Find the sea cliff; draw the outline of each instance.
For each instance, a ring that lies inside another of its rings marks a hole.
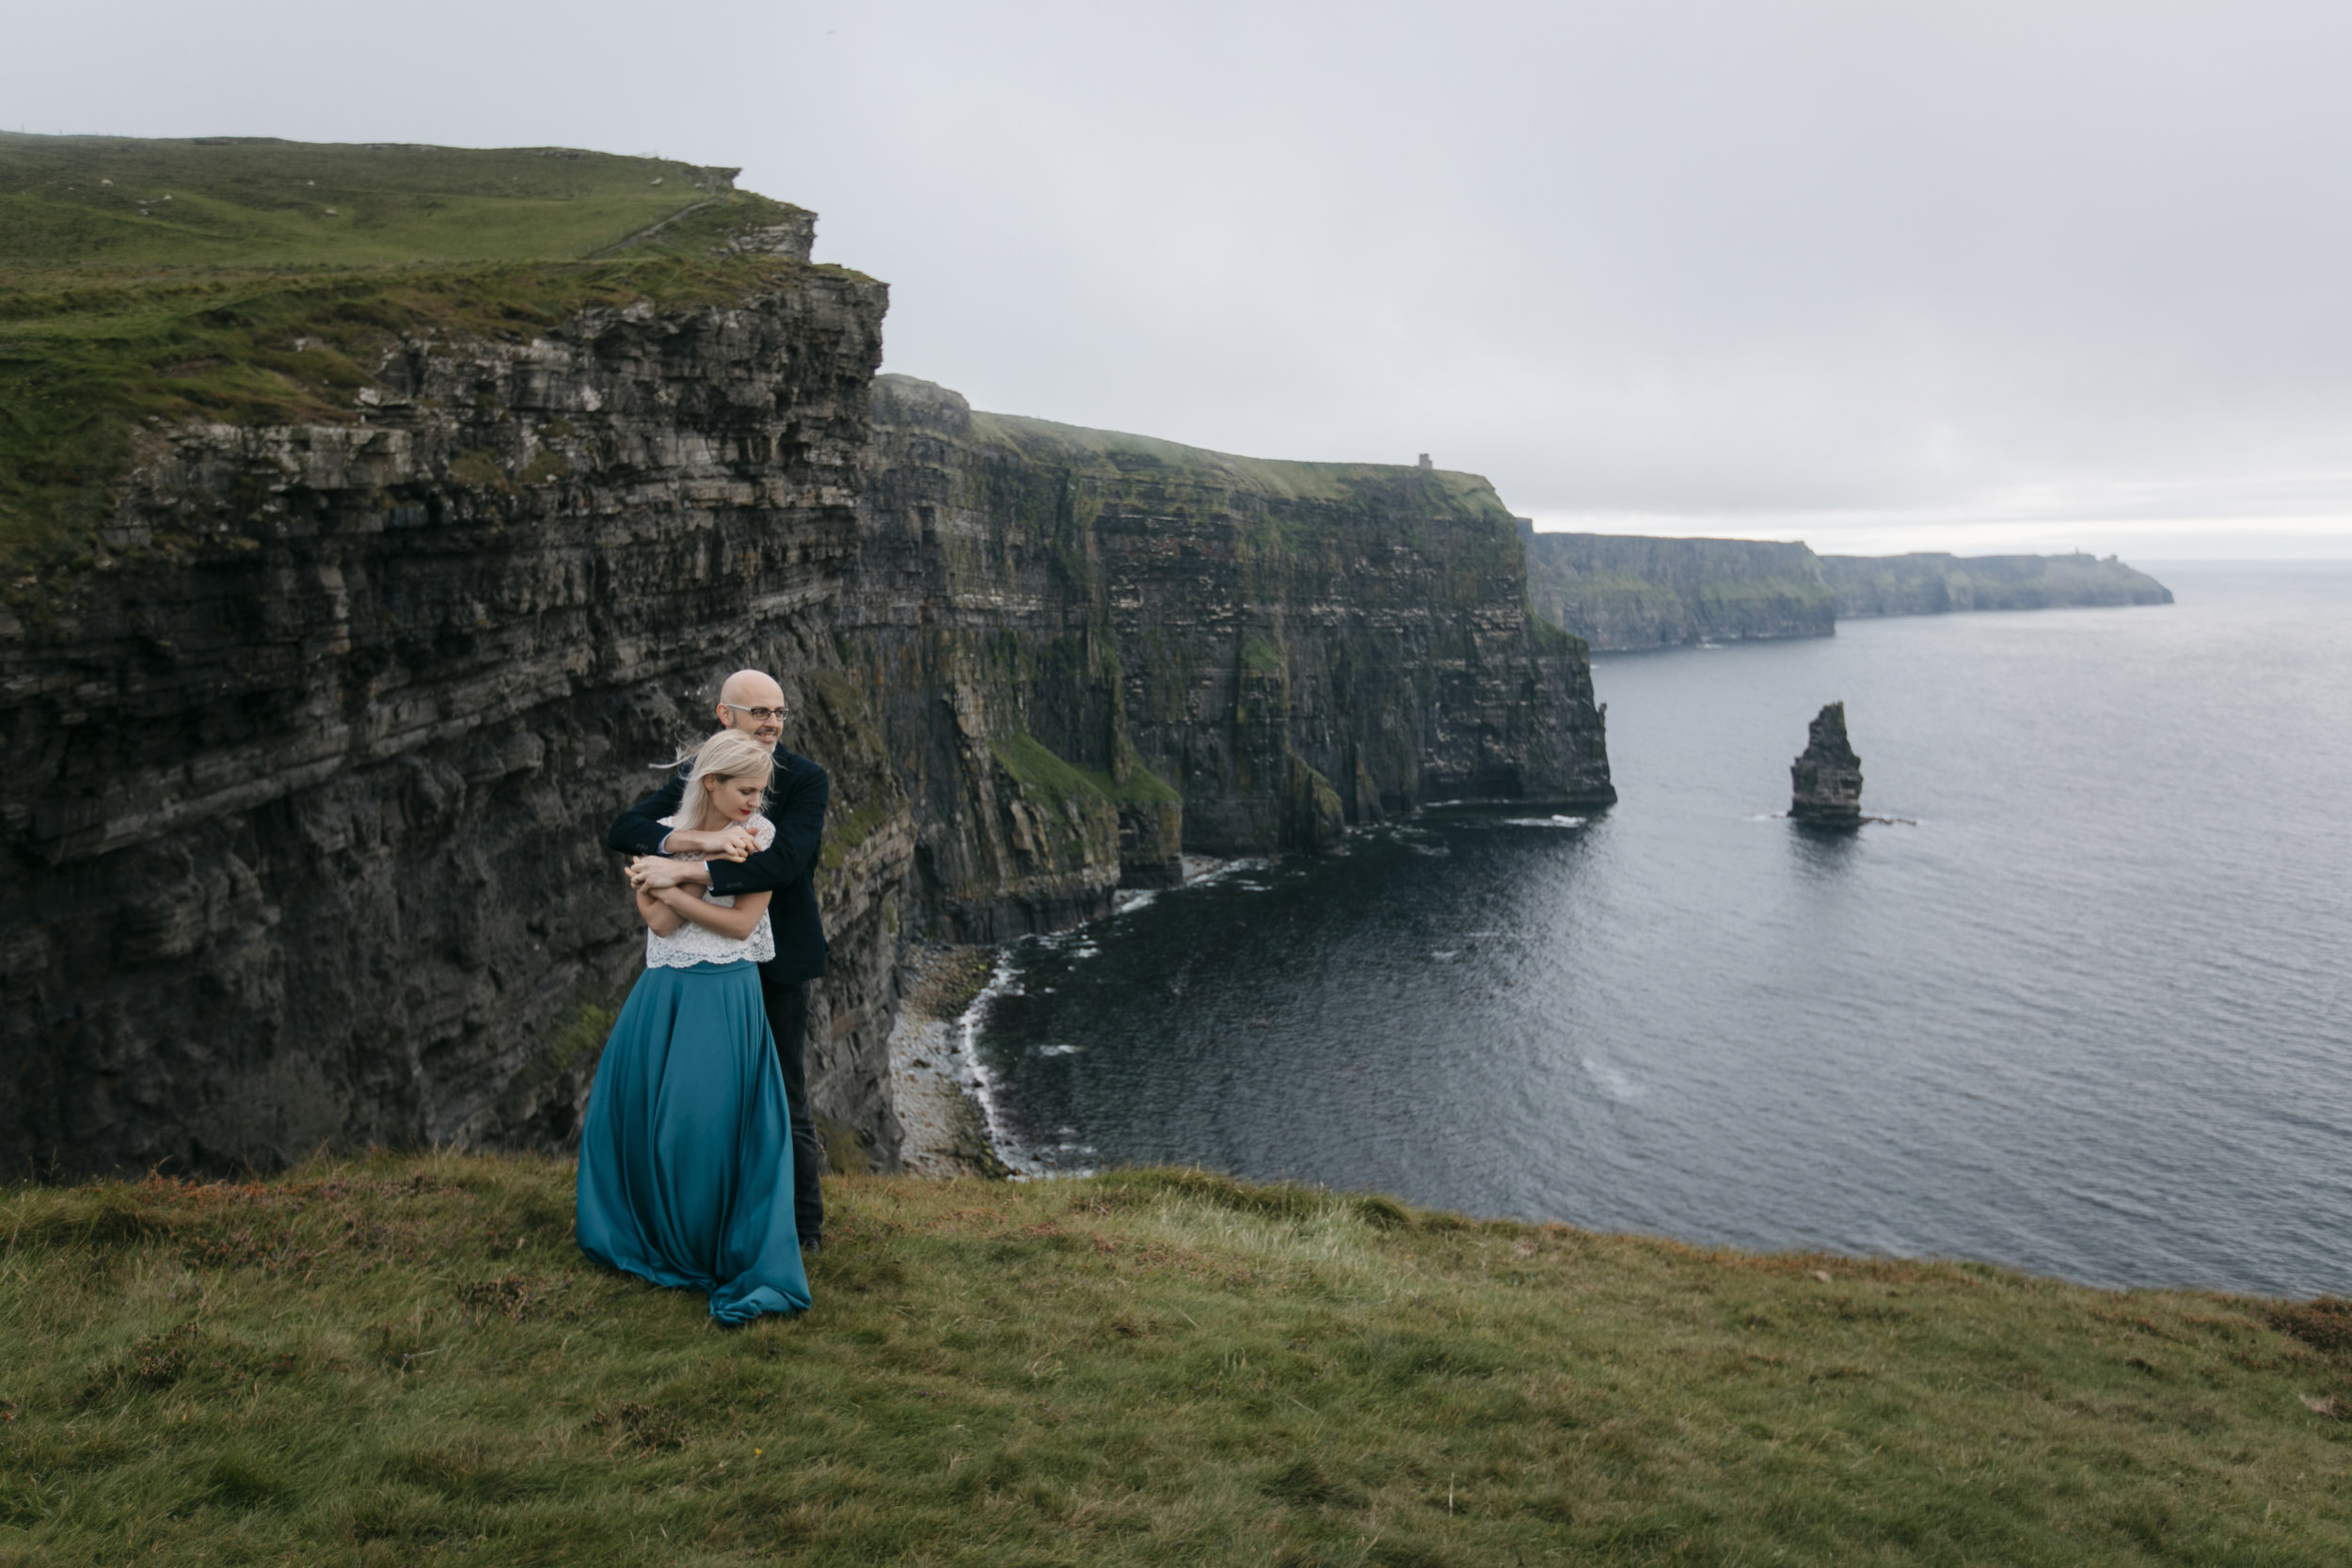
[[[1584,639],[1596,652],[1635,651],[1671,645],[1834,635],[1836,619],[1973,610],[2169,604],[2173,596],[2159,581],[2114,559],[2085,555],[1963,557],[1924,552],[1893,557],[1818,556],[1804,543],[1544,532],[1525,531],[1530,601],[1537,614]]]
[[[586,309],[524,338],[396,339],[335,423],[187,422],[138,430],[86,567],[51,571],[0,619],[6,900],[0,907],[0,1158],[18,1169],[276,1166],[321,1146],[559,1143],[570,1132],[607,1024],[639,961],[636,926],[599,834],[678,738],[703,728],[712,681],[747,662],[774,671],[806,715],[792,740],[833,768],[834,818],[823,893],[835,959],[812,1018],[812,1082],[818,1107],[886,1161],[895,1142],[885,1081],[896,896],[914,848],[906,805],[862,694],[838,659],[830,615],[856,546],[856,501],[885,290],[859,276],[779,257],[752,263],[724,302]]]
[[[1832,635],[1836,606],[1817,557],[1803,544],[1736,540],[1532,532],[1526,535],[1530,600],[1537,613],[1585,639],[1597,651],[1621,651],[1687,643]]]
[[[1825,556],[1819,559],[1824,578],[1836,594],[1837,614],[1845,618],[2085,606],[2164,605],[2173,603],[2172,594],[2156,579],[2110,557],[2096,558],[2090,555],[1957,557],[1942,552],[1917,552],[1891,557]]]
[[[275,1169],[324,1147],[561,1147],[572,1132],[608,1025],[638,966],[638,928],[600,831],[678,741],[704,729],[717,679],[742,664],[775,673],[797,713],[785,738],[833,772],[819,892],[834,952],[809,1022],[811,1098],[844,1164],[898,1162],[887,1053],[901,942],[920,933],[985,941],[1104,913],[1116,888],[1167,885],[1183,856],[1332,848],[1346,827],[1457,795],[1597,805],[1614,798],[1583,643],[1528,614],[1524,562],[1510,514],[1476,476],[1393,467],[1271,463],[972,410],[952,391],[876,373],[885,287],[808,259],[812,215],[731,188],[731,172],[543,150],[502,152],[0,139],[0,159],[67,160],[86,183],[148,164],[208,196],[165,224],[107,196],[43,195],[42,253],[12,275],[0,455],[0,1164],[33,1172]],[[448,243],[447,205],[532,255],[516,226],[540,225],[560,260],[378,266],[384,252]],[[315,174],[372,222],[317,227],[328,205],[276,187]],[[147,247],[110,270],[72,260],[100,244]],[[270,264],[173,268],[174,249]],[[427,179],[473,182],[436,207]]]
[[[1163,886],[1177,875],[1177,850],[1234,855],[1331,847],[1345,829],[1459,795],[1598,806],[1614,799],[1583,644],[1530,616],[1516,523],[1486,480],[1438,469],[1249,460],[1149,438],[975,411],[954,391],[895,374],[878,379],[855,578],[842,625],[917,807],[919,903],[935,933],[988,941],[1104,911],[1114,886]]]

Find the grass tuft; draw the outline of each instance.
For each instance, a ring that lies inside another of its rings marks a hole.
[[[2268,1313],[2270,1324],[2324,1352],[2339,1354],[2352,1353],[2352,1300],[2327,1295],[2309,1302],[2280,1305]]]
[[[961,1564],[1699,1562],[2332,1564],[2352,1559],[2352,1502],[2337,1483],[2352,1436],[2352,1349],[2334,1337],[2345,1304],[2091,1290],[1978,1265],[1806,1254],[1770,1257],[1426,1212],[1384,1199],[1161,1169],[1035,1184],[844,1176],[828,1181],[829,1245],[810,1261],[814,1312],[723,1331],[699,1300],[595,1269],[572,1243],[569,1167],[554,1161],[422,1155],[320,1164],[270,1182],[133,1181],[0,1190],[0,1563],[421,1561],[670,1565],[775,1560]]]

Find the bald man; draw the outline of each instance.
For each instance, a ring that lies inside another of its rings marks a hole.
[[[777,956],[759,966],[763,996],[786,1085],[794,1149],[795,1216],[802,1250],[812,1253],[821,1246],[823,1208],[819,1180],[825,1163],[805,1088],[804,1038],[810,983],[825,974],[827,950],[813,880],[829,794],[829,778],[822,767],[779,744],[787,711],[782,689],[767,673],[743,669],[723,682],[715,711],[720,725],[745,733],[772,751],[774,765],[763,810],[777,831],[769,849],[757,851],[748,828],[739,825],[705,832],[669,832],[660,821],[677,810],[686,770],[622,814],[608,831],[607,847],[632,855],[630,880],[640,886],[706,885],[721,895],[772,891],[770,911]],[[666,853],[702,853],[713,858],[692,862],[660,858]]]

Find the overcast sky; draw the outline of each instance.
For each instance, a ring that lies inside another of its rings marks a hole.
[[[572,4],[6,0],[0,119],[21,130],[588,147],[745,166],[742,184],[818,211],[818,255],[891,282],[887,368],[946,383],[979,405],[1275,457],[1437,462],[1484,473],[1545,527],[1797,538],[1829,549],[2090,549],[2142,557],[2352,554],[2352,8],[2340,4],[2030,3],[1266,4]]]

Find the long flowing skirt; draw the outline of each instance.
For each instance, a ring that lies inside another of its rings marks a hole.
[[[806,1310],[810,1298],[795,1227],[792,1148],[783,1080],[753,962],[647,969],[632,989],[599,1062],[583,1124],[577,1186],[577,1235],[591,1258],[660,1285],[707,1291],[713,1319],[738,1324],[763,1313]]]

